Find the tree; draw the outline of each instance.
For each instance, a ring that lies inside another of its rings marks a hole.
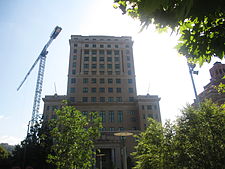
[[[221,60],[225,54],[225,47],[224,49],[225,41],[225,0],[213,0],[215,1],[207,0],[167,0],[169,1],[161,0],[114,0],[116,8],[120,8],[123,12],[123,14],[127,13],[131,16],[140,20],[144,29],[146,27],[150,24],[154,24],[159,31],[167,30],[165,28],[170,28],[181,35],[180,40],[179,38],[180,43],[176,47],[179,53],[187,57],[191,62],[197,62],[201,65],[205,62],[210,62],[212,57],[219,57]]]
[[[83,115],[80,111],[76,110],[73,106],[63,106],[62,109],[56,111],[57,117],[56,119],[52,120],[52,125],[51,123],[52,128],[51,132],[50,132],[54,140],[54,145],[51,147],[55,154],[49,155],[49,162],[56,164],[58,168],[77,169],[87,169],[94,165],[95,161],[94,156],[95,152],[93,152],[94,146],[94,141],[100,134],[99,128],[103,127],[101,125],[101,120],[99,117],[97,112],[92,112],[87,115]]]
[[[19,166],[22,168],[24,168],[28,166],[32,166],[34,168],[39,168],[52,169],[57,168],[53,165],[46,162],[49,153],[50,154],[51,153],[52,139],[50,136],[49,131],[48,125],[42,125],[42,121],[41,120],[40,124],[36,124],[31,130],[31,131],[23,141],[21,141],[21,144],[16,146],[12,153],[12,158],[11,156],[10,160],[13,166]]]
[[[213,169],[217,168],[224,169],[225,167],[225,110],[221,107],[215,104],[210,101],[206,101],[199,107],[188,106],[182,111],[182,115],[178,118],[174,124],[168,122],[163,126],[159,123],[151,119],[149,121],[149,125],[146,131],[137,136],[138,142],[137,146],[135,147],[136,151],[133,154],[137,160],[136,168],[143,169],[199,169],[197,168],[206,169]]]

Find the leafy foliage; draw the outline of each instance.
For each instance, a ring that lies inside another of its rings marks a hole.
[[[133,154],[137,160],[136,168],[141,169],[194,169],[198,168],[205,169],[213,169],[217,168],[224,169],[225,167],[225,110],[217,105],[213,104],[211,101],[203,102],[200,107],[187,106],[183,111],[182,116],[177,119],[175,125],[168,122],[163,126],[159,123],[151,119],[149,121],[149,125],[146,131],[137,136],[138,140],[138,144],[136,147],[136,152]]]
[[[53,165],[49,164],[46,162],[48,154],[52,153],[50,149],[52,145],[52,138],[50,137],[49,130],[48,126],[46,124],[41,126],[41,124],[36,124],[31,130],[31,131],[26,138],[22,141],[20,145],[17,145],[12,153],[12,158],[10,159],[13,166],[19,166],[22,168],[27,166],[31,166],[34,168],[40,168],[53,169],[56,167]],[[48,136],[49,137],[44,137],[44,136]]]
[[[49,161],[57,165],[58,168],[63,168],[72,169],[76,168],[83,169],[87,169],[91,167],[95,163],[95,159],[93,157],[94,152],[92,151],[94,147],[94,141],[100,134],[99,130],[102,126],[101,125],[101,120],[99,117],[97,112],[91,112],[88,116],[82,115],[83,114],[72,106],[63,106],[61,110],[56,110],[57,119],[52,120],[51,126],[52,126],[51,134],[54,139],[54,144],[52,147],[54,154],[49,156]]]
[[[123,12],[123,14],[127,13],[131,16],[140,20],[142,24],[142,28],[148,27],[149,24],[154,24],[159,31],[166,30],[171,27],[173,31],[177,32],[181,35],[179,44],[176,47],[179,53],[189,58],[190,61],[197,62],[201,65],[205,62],[210,62],[212,57],[219,57],[221,60],[224,56],[225,52],[225,7],[225,0],[216,0],[212,1],[208,0],[168,0],[170,1],[162,0],[114,0],[116,8],[120,8]]]

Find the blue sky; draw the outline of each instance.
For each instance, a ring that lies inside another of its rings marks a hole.
[[[140,23],[126,16],[122,15],[120,11],[116,10],[112,7],[113,1],[109,0],[39,0],[0,0],[0,34],[1,40],[0,51],[0,75],[1,79],[0,88],[0,142],[7,142],[11,144],[19,143],[25,137],[28,123],[31,117],[38,65],[36,67],[18,93],[16,89],[26,74],[48,40],[50,34],[56,25],[61,26],[63,30],[49,48],[49,52],[47,58],[42,96],[55,94],[54,84],[55,82],[58,94],[66,94],[68,65],[69,57],[69,39],[72,34],[77,35],[95,35],[132,36],[134,41],[134,56],[136,73],[137,89],[138,94],[157,94],[161,99],[160,103],[162,119],[173,119],[180,114],[180,109],[188,103],[193,103],[194,95],[190,78],[184,57],[178,55],[174,47],[177,42],[178,37],[167,34],[157,34],[152,26],[140,33]],[[207,84],[210,78],[208,70],[212,64],[210,65],[204,65],[200,70],[199,75],[195,77],[198,93],[203,90],[203,86]],[[41,103],[40,114],[43,110],[43,103]]]

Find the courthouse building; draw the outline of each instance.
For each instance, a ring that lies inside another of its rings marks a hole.
[[[88,114],[90,112],[99,112],[99,114],[102,118],[103,128],[101,132],[101,136],[96,142],[96,148],[101,149],[102,158],[97,153],[97,168],[99,168],[101,160],[102,169],[108,169],[112,168],[121,169],[123,168],[123,162],[124,154],[122,150],[124,145],[121,137],[116,136],[113,134],[121,132],[137,133],[146,129],[147,123],[147,118],[150,117],[155,119],[161,123],[160,109],[159,104],[160,98],[156,95],[137,95],[135,73],[133,53],[133,42],[131,37],[125,36],[120,37],[108,36],[90,36],[72,35],[69,41],[70,47],[69,65],[68,74],[67,94],[63,96],[56,95],[50,95],[43,97],[44,105],[44,110],[43,117],[47,120],[55,117],[54,110],[60,107],[62,100],[69,100],[69,104],[74,106],[84,114]],[[125,143],[127,153],[128,169],[132,162],[132,158],[130,154],[134,149],[135,141],[133,136],[126,137]]]
[[[223,78],[225,75],[225,64],[223,64],[220,62],[216,62],[213,66],[209,71],[210,71],[211,78],[209,83],[205,86],[204,87],[204,91],[198,95],[200,101],[203,101],[205,99],[210,99],[214,102],[220,104],[224,104],[225,102],[225,93],[219,93],[215,87],[219,85],[220,83],[225,84],[225,79]]]

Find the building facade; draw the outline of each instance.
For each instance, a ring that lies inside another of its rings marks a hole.
[[[225,84],[225,79],[222,78],[225,76],[225,64],[223,64],[220,62],[216,62],[210,70],[209,69],[211,78],[209,83],[205,86],[204,87],[204,91],[198,95],[200,101],[203,101],[205,99],[210,99],[214,102],[220,104],[224,104],[225,102],[225,93],[221,93],[217,91],[216,86],[218,86],[220,83]]]
[[[88,114],[90,112],[98,112],[102,119],[103,127],[100,139],[96,141],[96,148],[99,148],[104,155],[101,159],[103,169],[109,169],[109,167],[119,169],[123,168],[122,158],[124,158],[121,152],[123,146],[121,138],[113,134],[117,132],[128,131],[132,133],[137,133],[146,129],[147,123],[147,118],[150,117],[155,119],[161,122],[161,119],[159,103],[160,98],[156,95],[145,95],[137,96],[136,83],[133,54],[133,42],[131,37],[125,36],[120,37],[108,36],[90,36],[72,35],[69,41],[70,47],[69,68],[68,73],[67,96],[61,96],[56,95],[52,96],[47,96],[43,99],[44,103],[44,119],[49,119],[54,117],[53,109],[60,105],[62,100],[65,99],[69,100],[69,104],[74,106],[84,114]],[[130,154],[134,149],[135,141],[133,137],[127,137],[126,140],[128,168],[131,164],[132,158]],[[100,159],[97,155],[97,166],[99,169]]]

